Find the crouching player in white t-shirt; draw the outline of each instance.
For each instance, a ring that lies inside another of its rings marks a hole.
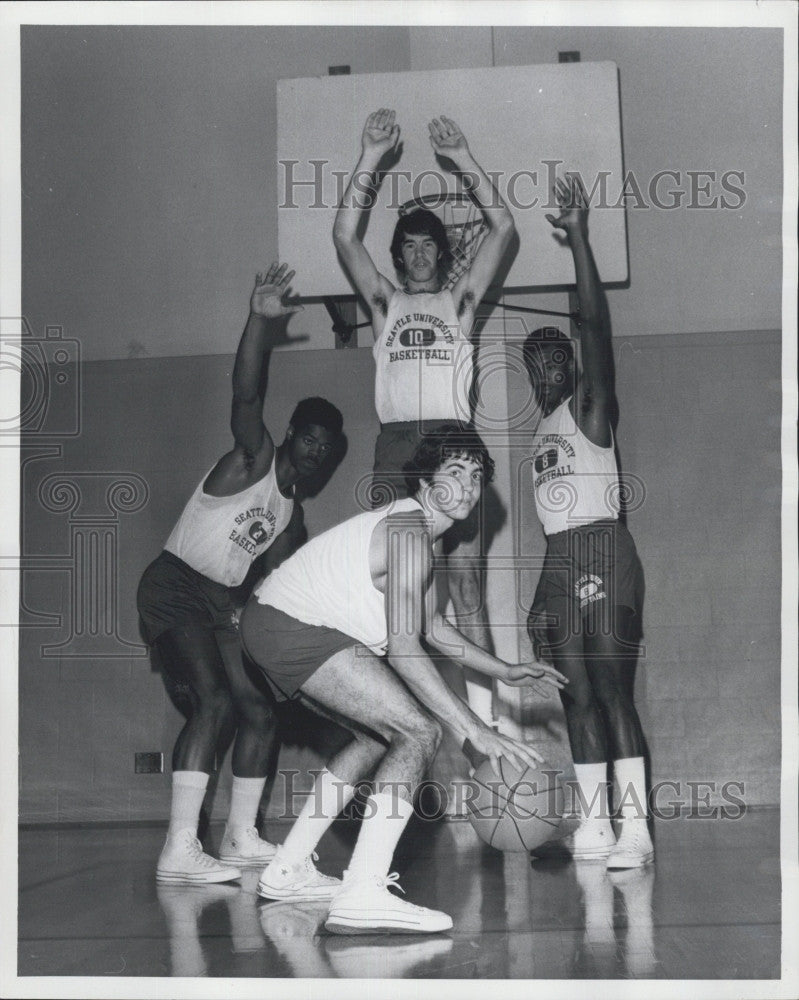
[[[474,645],[440,616],[431,595],[433,544],[450,526],[468,516],[493,473],[493,463],[478,434],[455,425],[445,425],[435,434],[423,438],[406,470],[410,496],[347,520],[310,541],[269,576],[253,595],[241,618],[241,636],[247,652],[262,669],[278,700],[297,697],[322,716],[334,718],[351,731],[354,739],[331,759],[286,839],[260,878],[258,894],[272,899],[332,899],[326,925],[330,932],[346,934],[381,931],[436,932],[452,927],[449,915],[405,902],[388,891],[398,877],[389,874],[394,850],[412,813],[414,794],[437,750],[444,725],[498,765],[500,756],[522,769],[543,759],[536,750],[490,729],[441,679],[422,641],[466,666],[511,685],[531,685],[541,693],[560,688],[566,679],[554,668],[536,662],[509,665]],[[373,773],[373,793],[367,801],[366,814],[343,884],[317,872],[310,859],[320,838],[353,795],[356,782]]]

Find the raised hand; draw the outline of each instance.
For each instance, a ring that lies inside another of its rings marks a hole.
[[[284,263],[272,262],[265,273],[256,274],[255,286],[250,299],[250,309],[253,314],[267,318],[276,318],[290,315],[304,308],[298,303],[286,301],[290,295],[290,284],[295,272],[287,269],[288,265]]]
[[[362,135],[362,147],[364,152],[372,153],[380,157],[396,147],[400,133],[400,126],[395,122],[396,114],[394,110],[382,108],[368,115]]]
[[[553,193],[560,210],[560,215],[545,214],[546,219],[554,228],[564,230],[567,234],[576,229],[587,231],[588,203],[588,198],[579,174],[573,173],[567,173],[564,178],[558,178],[553,189]]]
[[[451,159],[456,163],[461,156],[470,155],[468,144],[466,139],[458,125],[452,120],[442,115],[440,118],[434,118],[428,125],[430,142],[436,153]]]
[[[522,686],[528,688],[541,697],[547,698],[551,693],[553,687],[559,691],[568,683],[568,679],[556,669],[542,662],[534,661],[515,665],[509,665],[506,675],[500,679],[505,683],[512,686]]]

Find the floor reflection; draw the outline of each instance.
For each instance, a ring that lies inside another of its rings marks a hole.
[[[412,827],[395,860],[402,887],[411,901],[450,912],[455,926],[445,935],[352,937],[328,935],[323,928],[328,904],[271,902],[257,897],[258,870],[245,870],[239,883],[188,887],[155,885],[153,865],[164,832],[159,828],[22,830],[20,836],[19,968],[21,976],[96,975],[201,977],[570,980],[777,978],[780,973],[780,916],[779,815],[765,810],[736,823],[663,823],[659,829],[657,862],[642,869],[608,872],[601,862],[532,861],[527,854],[501,854],[478,841],[468,822],[419,823]],[[339,875],[349,858],[354,830],[340,828],[320,843],[320,867]]]

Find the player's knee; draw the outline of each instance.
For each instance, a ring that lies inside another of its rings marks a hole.
[[[596,699],[604,712],[611,718],[631,714],[635,711],[633,703],[627,691],[619,684],[608,681],[596,685]]]
[[[443,728],[440,722],[435,718],[427,716],[427,731],[431,746],[432,754],[435,755],[443,739]]]
[[[229,692],[219,686],[198,692],[197,698],[196,713],[207,725],[218,731],[235,719],[235,709]]]
[[[276,726],[276,717],[270,704],[264,699],[237,699],[235,705],[237,716],[241,721],[257,732],[271,731]]]
[[[425,756],[431,759],[437,751],[443,737],[443,730],[439,722],[434,718],[426,713],[420,713],[415,721],[413,736],[415,740],[420,746]]]
[[[397,737],[405,739],[415,744],[425,757],[432,759],[436,752],[443,736],[443,731],[439,722],[426,712],[420,711],[407,714],[397,727]]]
[[[586,683],[582,683],[571,681],[568,688],[561,691],[561,696],[564,708],[567,713],[578,714],[587,713],[593,710],[595,706],[595,700],[594,693],[590,685]]]

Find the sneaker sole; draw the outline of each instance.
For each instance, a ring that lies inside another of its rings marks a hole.
[[[564,848],[560,850],[553,849],[545,852],[533,851],[532,853],[536,859],[545,860],[566,860],[583,861],[604,860],[608,859],[612,851],[611,847],[606,848],[602,848],[592,851],[587,850],[578,852],[572,851]]]
[[[240,867],[248,867],[265,866],[274,859],[275,851],[271,854],[257,857],[246,857],[235,855],[219,855],[219,860],[224,863]]]
[[[234,868],[223,871],[191,874],[175,872],[161,871],[156,871],[156,881],[163,884],[191,885],[221,883],[241,879],[241,872]]]
[[[643,855],[630,856],[615,858],[608,857],[607,866],[608,870],[614,870],[631,869],[641,867],[654,862],[654,850]]]
[[[399,935],[404,934],[413,935],[441,933],[451,930],[453,925],[451,920],[443,926],[425,927],[418,923],[411,923],[406,920],[398,920],[373,918],[363,918],[339,916],[329,916],[325,923],[325,928],[329,933],[339,935],[365,935],[386,934]]]
[[[340,885],[321,888],[315,891],[303,888],[293,890],[279,889],[273,889],[259,881],[257,888],[257,895],[265,899],[295,901],[299,902],[330,901],[339,890]]]

